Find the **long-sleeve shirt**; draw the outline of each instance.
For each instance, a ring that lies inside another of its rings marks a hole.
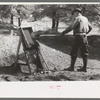
[[[92,29],[91,25],[87,18],[85,16],[79,15],[79,16],[75,18],[69,26],[68,28],[67,26],[67,29],[61,33],[64,34],[70,32],[72,29],[75,36],[76,32],[77,33],[89,33]],[[80,35],[81,34],[79,34],[79,35]]]

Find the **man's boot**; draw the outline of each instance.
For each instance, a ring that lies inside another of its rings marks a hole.
[[[66,69],[63,70],[70,71],[74,71],[74,66],[76,59],[76,57],[72,57],[71,59],[71,63],[70,67],[69,67]]]
[[[86,70],[87,66],[87,57],[84,57],[83,60],[83,65],[84,63],[83,68],[77,70],[80,71],[87,72],[87,68]]]

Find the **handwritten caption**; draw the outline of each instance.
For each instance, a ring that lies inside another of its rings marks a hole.
[[[61,89],[61,85],[50,85],[49,88],[53,90],[60,90]]]

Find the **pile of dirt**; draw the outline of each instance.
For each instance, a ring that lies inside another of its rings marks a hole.
[[[69,63],[70,57],[69,55],[56,50],[57,49],[53,49],[47,46],[45,46],[45,45],[40,43],[40,50],[44,60],[47,66],[45,68],[48,70],[52,70],[56,71],[59,70],[59,71],[64,69],[65,67],[69,66],[70,61]]]
[[[15,62],[15,57],[16,59],[15,55],[16,57],[16,52],[18,44],[19,37],[16,36],[6,35],[1,34],[0,37],[0,49],[1,47],[0,52],[0,66],[8,66]]]

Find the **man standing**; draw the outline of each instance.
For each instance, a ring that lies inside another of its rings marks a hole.
[[[92,28],[88,20],[85,16],[82,16],[81,11],[82,10],[78,8],[72,11],[72,16],[73,14],[74,19],[67,29],[63,31],[61,35],[59,36],[62,36],[67,33],[71,31],[72,29],[75,37],[74,40],[74,41],[70,55],[71,55],[71,64],[69,68],[63,70],[74,71],[74,66],[77,56],[78,49],[82,50],[81,51],[81,56],[83,59],[83,68],[79,69],[78,70],[78,71],[82,71],[86,72],[87,70],[86,71],[87,63],[88,49],[88,43],[86,34],[88,34],[92,29]]]

